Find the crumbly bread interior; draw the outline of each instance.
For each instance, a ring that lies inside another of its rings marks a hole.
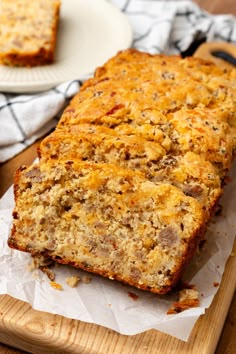
[[[7,65],[18,66],[33,66],[51,63],[54,59],[58,20],[59,16],[60,2],[59,0],[33,0],[29,1],[25,0],[1,0],[0,7],[0,63]]]
[[[82,124],[68,129],[58,130],[51,135],[44,139],[40,147],[41,162],[60,159],[91,161],[97,163],[106,163],[115,164],[123,167],[142,171],[147,179],[158,184],[165,183],[169,183],[174,185],[181,189],[185,194],[195,198],[210,210],[221,194],[221,181],[214,166],[208,161],[194,152],[187,152],[182,155],[168,154],[164,148],[158,143],[154,141],[149,141],[141,136],[131,135],[119,135],[117,131],[99,126]]]
[[[15,179],[15,206],[13,228],[8,242],[11,247],[39,256],[43,255],[62,263],[68,264],[160,294],[170,291],[179,279],[192,255],[221,194],[226,175],[231,165],[236,147],[236,71],[223,70],[210,63],[194,58],[169,57],[161,55],[152,55],[134,50],[127,50],[118,54],[96,71],[95,77],[87,81],[65,110],[55,131],[43,140],[39,147],[39,164],[19,169]]]
[[[154,291],[159,292],[168,287],[176,277],[182,258],[186,257],[192,240],[199,231],[203,220],[203,214],[201,208],[196,200],[185,195],[177,188],[169,184],[158,185],[147,180],[141,173],[109,164],[91,164],[84,162],[77,162],[69,161],[60,163],[48,163],[34,166],[19,173],[19,183],[15,192],[18,201],[17,218],[14,226],[17,231],[15,241],[19,247],[27,245],[27,250],[35,254],[44,254],[64,263],[70,263],[79,267],[128,282],[133,282],[141,287],[146,285]]]

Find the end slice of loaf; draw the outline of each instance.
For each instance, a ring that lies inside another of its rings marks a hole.
[[[35,0],[31,1],[23,0],[2,0],[0,6],[0,63],[12,66],[34,66],[52,63],[54,61],[57,31],[58,22],[59,18],[60,2],[59,0]]]
[[[155,293],[165,293],[175,284],[182,269],[183,264],[192,254],[196,244],[197,237],[201,235],[204,222],[204,214],[198,202],[192,198],[187,196],[177,188],[169,184],[158,185],[147,180],[141,172],[134,171],[110,164],[94,164],[83,162],[64,161],[35,165],[17,172],[15,194],[18,202],[14,214],[14,226],[12,235],[9,241],[9,246],[38,255],[43,254],[61,263],[69,264],[114,279],[118,279],[142,289],[150,290]]]

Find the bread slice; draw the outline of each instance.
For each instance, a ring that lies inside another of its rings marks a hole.
[[[31,1],[23,0],[2,0],[0,6],[0,63],[12,66],[34,66],[52,63],[54,61],[57,31],[59,17],[60,1],[58,0],[35,0]]]
[[[141,136],[119,134],[114,129],[86,124],[82,124],[64,129],[58,129],[50,135],[44,139],[40,145],[39,154],[42,163],[52,160],[77,160],[88,161],[96,163],[104,163],[115,164],[122,167],[143,172],[147,179],[158,184],[165,183],[169,183],[178,187],[186,194],[195,198],[210,212],[221,194],[221,180],[215,167],[201,156],[193,152],[187,152],[181,155],[167,153],[161,145],[154,141],[149,141]]]
[[[131,49],[119,53],[96,71],[95,77],[86,82],[64,111],[56,129],[39,145],[39,163],[30,167],[22,167],[17,171],[15,181],[15,202],[13,228],[8,242],[10,247],[29,252],[34,256],[45,256],[62,263],[68,264],[160,294],[166,293],[174,287],[192,256],[221,194],[224,180],[231,165],[236,147],[236,71],[221,70],[213,64],[194,58],[181,59],[175,56],[152,55]]]
[[[93,164],[85,162],[61,161],[33,166],[19,171],[16,180],[15,194],[17,199],[17,207],[14,212],[14,225],[9,245],[24,251],[28,251],[35,255],[43,254],[59,262],[68,264],[115,279],[119,279],[142,289],[147,289],[157,293],[166,292],[176,282],[183,263],[192,253],[195,247],[196,235],[200,235],[204,219],[202,209],[197,201],[190,197],[186,196],[177,188],[169,184],[158,185],[147,180],[140,172],[122,168],[111,164]]]

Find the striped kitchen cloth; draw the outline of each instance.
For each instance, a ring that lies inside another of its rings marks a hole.
[[[229,15],[212,15],[204,11],[195,4],[190,1],[183,1],[133,0],[109,0],[127,15],[131,24],[133,32],[133,41],[132,46],[140,50],[152,53],[178,54],[185,55],[191,54],[194,45],[203,41],[224,41],[236,43],[236,17]],[[78,77],[77,80],[64,83],[48,91],[42,92],[37,94],[19,95],[0,93],[0,163],[5,161],[11,158],[23,150],[39,138],[45,135],[56,125],[61,112],[68,103],[71,97],[77,93],[82,83]]]
[[[54,128],[57,123],[61,112],[69,101],[79,90],[81,83],[78,79],[73,81],[67,82],[45,92],[23,95],[17,95],[4,93],[0,93],[0,163],[6,161],[16,155],[35,142],[36,140],[45,135]]]

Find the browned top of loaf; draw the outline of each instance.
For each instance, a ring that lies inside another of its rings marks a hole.
[[[143,171],[147,178],[158,183],[168,182],[178,187],[188,195],[195,197],[210,211],[220,195],[222,181],[231,164],[236,143],[236,71],[222,70],[211,63],[195,58],[182,59],[176,56],[151,55],[131,49],[120,53],[96,71],[95,77],[87,81],[65,110],[55,132],[43,141],[39,150],[42,160],[53,159],[78,159],[99,162],[110,162],[126,167]]]
[[[189,151],[194,152],[218,167],[220,173],[229,168],[232,160],[232,152],[236,145],[236,71],[224,71],[212,64],[192,57],[183,59],[175,56],[156,56],[131,50],[127,50],[114,57],[104,66],[96,71],[95,78],[87,81],[79,94],[75,96],[63,114],[57,129],[63,129],[64,126],[72,126],[85,123],[107,126],[121,134],[141,136],[150,141],[158,142],[168,153],[181,155]]]

